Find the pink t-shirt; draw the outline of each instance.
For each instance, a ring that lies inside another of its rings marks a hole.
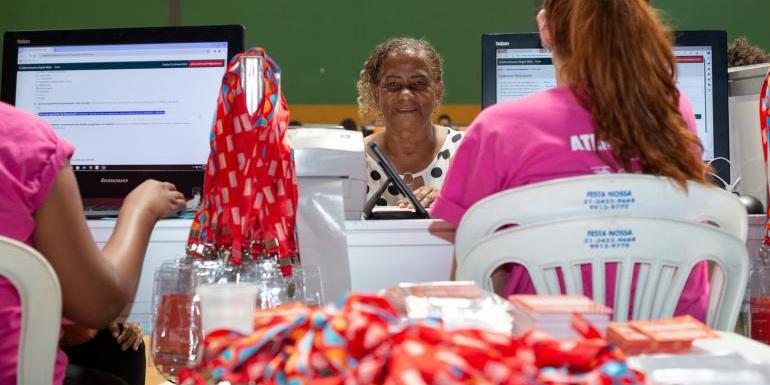
[[[55,134],[51,127],[39,118],[8,105],[0,102],[0,234],[33,246],[32,238],[35,227],[34,213],[41,206],[51,189],[58,173],[73,153],[74,148]],[[0,385],[15,385],[21,320],[21,310],[19,297],[15,288],[6,278],[0,276],[0,349]],[[59,349],[57,353],[53,384],[61,384],[67,362],[65,354]]]
[[[598,157],[594,147],[598,145],[608,159],[614,159],[606,147],[594,141],[594,130],[591,112],[581,106],[569,88],[559,87],[514,101],[498,104],[483,110],[469,127],[463,141],[454,157],[444,184],[431,209],[431,215],[445,220],[457,226],[467,209],[483,198],[504,190],[548,180],[590,174],[623,172],[619,164],[608,164]],[[690,314],[700,319],[705,320],[709,289],[706,264],[702,263],[692,271],[678,305],[675,314]],[[522,267],[511,268],[505,295],[513,293],[534,293],[534,286]],[[680,100],[680,110],[689,128],[695,132],[696,127],[692,107],[683,96]],[[606,285],[614,288],[615,270],[608,267]],[[613,303],[614,292],[607,290],[607,303]],[[584,269],[584,282],[590,282],[590,270]],[[640,171],[636,163],[634,169],[629,172]],[[585,292],[590,296],[590,289]]]

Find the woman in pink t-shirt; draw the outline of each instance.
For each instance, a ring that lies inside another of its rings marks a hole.
[[[677,89],[674,76],[676,64],[672,49],[672,37],[645,0],[546,0],[537,20],[543,45],[552,49],[559,87],[514,101],[498,104],[484,110],[469,127],[450,167],[447,178],[430,213],[457,225],[467,209],[482,198],[507,189],[552,179],[596,173],[621,172],[640,172],[668,177],[684,188],[688,179],[709,185],[708,168],[700,158],[701,146],[695,132],[695,121],[690,105]],[[704,320],[708,297],[707,269],[705,263],[694,268],[676,310],[677,314],[688,313]],[[504,284],[495,286],[503,294],[535,292],[529,277],[520,266],[494,274],[497,282],[502,274]],[[614,285],[614,272],[608,273],[607,285]]]
[[[128,195],[121,210],[113,234],[102,250],[97,247],[87,227],[75,176],[68,162],[74,150],[70,144],[58,137],[46,123],[36,117],[0,102],[0,235],[18,240],[34,247],[44,255],[56,272],[61,286],[63,305],[63,317],[84,327],[102,329],[115,319],[135,294],[145,252],[152,229],[157,220],[184,208],[184,198],[170,183],[148,180]],[[5,277],[0,278],[0,385],[15,385],[21,316],[19,297],[15,288]],[[66,359],[63,352],[58,350],[52,384],[62,384]]]

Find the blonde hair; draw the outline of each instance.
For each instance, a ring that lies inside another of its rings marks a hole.
[[[434,82],[441,82],[443,78],[443,60],[433,46],[427,40],[402,37],[390,39],[376,46],[374,50],[366,60],[359,74],[357,85],[358,96],[357,100],[359,113],[363,121],[377,120],[381,118],[382,112],[377,104],[376,89],[381,79],[384,62],[388,57],[403,53],[413,52],[419,55],[426,65],[429,76]]]

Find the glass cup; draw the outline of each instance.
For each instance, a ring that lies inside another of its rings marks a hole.
[[[204,335],[212,331],[220,329],[232,330],[247,335],[253,333],[253,318],[257,302],[258,286],[250,283],[224,283],[220,284],[202,284],[196,288],[196,297],[201,310],[201,322]]]
[[[165,261],[155,272],[152,309],[153,309],[153,329],[151,339],[151,348],[153,362],[159,373],[169,380],[174,380],[181,368],[194,365],[198,362],[202,344],[202,336],[200,328],[200,317],[199,310],[193,300],[194,289],[197,283],[196,276],[196,268],[193,262],[181,259]]]
[[[320,267],[315,265],[303,265],[302,267],[294,267],[293,274],[297,287],[298,294],[297,299],[306,305],[311,307],[316,306],[321,306],[323,303],[323,293]]]
[[[257,308],[262,310],[274,308],[278,306],[292,302],[294,294],[291,288],[291,282],[282,276],[278,262],[272,259],[263,259],[244,264],[241,268],[239,276],[241,282],[246,282],[255,284],[258,288],[258,293]]]

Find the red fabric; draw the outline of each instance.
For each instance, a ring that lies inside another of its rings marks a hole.
[[[770,89],[769,85],[770,81],[770,71],[768,74],[762,86],[760,93],[759,114],[761,133],[761,139],[765,165],[766,175],[768,172],[768,141],[770,133]],[[764,241],[766,243],[770,243],[770,236],[766,233]],[[767,230],[770,231],[770,221],[766,226]],[[768,197],[770,197],[770,190],[768,190]],[[768,214],[770,217],[770,208]]]
[[[224,381],[232,383],[289,384],[403,385],[422,384],[571,384],[598,385],[619,383],[632,385],[644,383],[644,376],[627,368],[619,351],[602,338],[591,338],[595,333],[592,327],[580,326],[584,340],[559,341],[539,332],[533,332],[519,338],[478,330],[445,330],[439,322],[400,322],[395,309],[381,297],[355,295],[349,297],[342,309],[328,308],[309,308],[299,305],[256,313],[254,334],[246,336],[224,330],[212,333],[206,338],[204,359],[197,368],[181,371],[178,383],[185,385],[202,385]]]
[[[188,244],[194,246],[205,244],[232,250],[231,260],[232,264],[240,264],[244,251],[250,249],[254,256],[266,254],[278,254],[280,261],[285,262],[297,251],[295,236],[295,217],[297,202],[297,190],[294,165],[291,149],[285,139],[289,118],[289,109],[280,86],[280,68],[265,54],[264,50],[258,48],[239,55],[232,59],[223,78],[216,115],[210,138],[211,151],[206,168],[202,207],[195,216]],[[263,57],[263,84],[264,92],[259,106],[253,115],[248,113],[245,95],[241,86],[240,67],[240,58],[246,56]],[[198,251],[203,249],[192,247]]]

